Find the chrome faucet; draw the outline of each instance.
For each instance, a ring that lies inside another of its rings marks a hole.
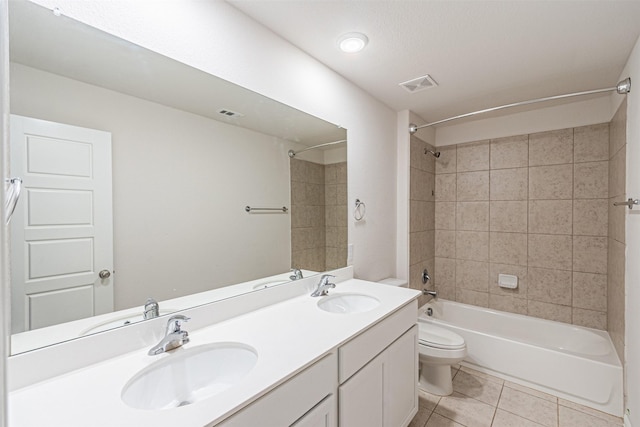
[[[330,278],[335,277],[334,275],[326,274],[321,276],[320,282],[319,282],[315,291],[310,295],[313,297],[324,296],[328,294],[328,289],[335,288],[335,284],[329,282]]]
[[[303,278],[303,274],[301,270],[297,268],[295,268],[291,270],[293,274],[289,277],[291,281],[295,280],[298,280]]]
[[[433,297],[434,299],[437,298],[437,291],[433,291],[425,289],[422,290],[423,295],[429,295]]]
[[[143,318],[146,320],[149,319],[155,318],[159,316],[159,305],[152,297],[148,298],[144,306]]]
[[[155,355],[175,349],[189,342],[188,332],[181,330],[182,322],[186,322],[191,319],[183,315],[174,315],[169,318],[166,331],[165,336],[160,342],[149,350],[148,355]]]

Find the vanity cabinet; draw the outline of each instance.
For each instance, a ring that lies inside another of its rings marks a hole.
[[[211,424],[223,427],[271,426],[276,427],[294,426],[299,427],[337,427],[337,407],[334,395],[337,389],[337,358],[335,353],[331,353],[279,386],[219,424]]]
[[[415,311],[411,314],[414,303],[359,336],[339,349],[341,371],[343,375],[338,393],[339,409],[339,425],[351,427],[399,427],[408,425],[418,409],[417,383],[418,379],[418,355],[417,350],[418,328],[415,322]],[[383,344],[388,344],[382,351],[359,366],[352,361],[366,359],[365,355],[373,353]],[[343,367],[342,360],[349,361]],[[370,341],[377,336],[379,341]],[[349,376],[353,370],[357,371]]]

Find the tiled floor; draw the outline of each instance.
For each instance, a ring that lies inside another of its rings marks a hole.
[[[622,419],[525,387],[464,367],[452,370],[454,392],[451,396],[441,397],[419,390],[420,403],[419,410],[409,427],[541,427],[619,427],[623,425]]]

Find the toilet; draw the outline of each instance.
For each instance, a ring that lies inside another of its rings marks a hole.
[[[450,330],[422,321],[418,321],[419,333],[418,349],[419,353],[419,387],[430,393],[442,396],[450,395],[453,391],[451,371],[451,366],[460,362],[467,356],[466,344],[463,338]],[[388,278],[378,282],[394,286],[407,287],[407,282],[401,279],[393,278]]]

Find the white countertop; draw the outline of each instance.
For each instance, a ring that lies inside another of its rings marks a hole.
[[[330,293],[363,293],[379,298],[381,305],[365,313],[339,314],[322,311],[317,306],[319,299],[306,294],[190,332],[191,341],[184,348],[218,342],[237,342],[246,344],[257,350],[258,360],[253,369],[237,384],[219,394],[184,407],[155,411],[129,408],[120,398],[122,389],[132,376],[150,364],[172,354],[147,356],[147,347],[13,391],[9,395],[9,425],[13,427],[56,426],[63,427],[84,426],[107,427],[142,426],[203,426],[220,421],[263,395],[371,326],[419,296],[418,291],[388,286],[354,279],[339,283]],[[188,322],[184,329],[189,330]]]

